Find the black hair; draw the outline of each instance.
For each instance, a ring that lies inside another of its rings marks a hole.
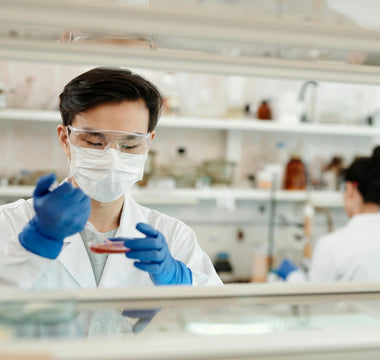
[[[357,183],[357,187],[359,191],[363,198],[364,202],[375,203],[380,205],[380,145],[373,149],[373,153],[371,157],[360,157],[354,160],[352,164],[346,169],[345,174],[345,180],[349,182],[353,182]]]
[[[75,115],[89,110],[103,104],[112,103],[120,103],[124,101],[135,101],[143,99],[149,112],[149,120],[148,131],[151,132],[155,127],[158,121],[163,103],[163,99],[157,87],[139,75],[133,73],[129,70],[116,68],[116,69],[99,67],[86,72],[76,77],[67,84],[60,95],[60,104],[59,106],[64,126],[71,125]]]

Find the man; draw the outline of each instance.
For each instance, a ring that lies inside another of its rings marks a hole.
[[[146,157],[155,135],[155,129],[162,104],[161,95],[155,86],[141,77],[127,70],[98,68],[80,75],[67,84],[60,96],[60,110],[63,123],[57,127],[58,139],[70,163],[70,172],[67,180],[58,187],[54,187],[55,177],[52,173],[39,179],[32,199],[19,201],[0,207],[0,285],[30,289],[53,289],[89,287],[125,287],[167,285],[220,285],[221,281],[217,275],[209,258],[200,248],[193,231],[180,221],[153,210],[138,205],[128,193],[129,188],[142,177]],[[92,253],[87,245],[94,235],[84,227],[88,220],[106,237],[122,241],[129,250],[126,254],[101,255]]]
[[[380,229],[380,145],[373,149],[372,156],[356,158],[345,171],[344,209],[350,220],[343,227],[321,237],[316,244],[307,275],[300,270],[288,259],[284,259],[274,271],[281,279],[290,282],[301,282],[305,281],[318,282],[380,282],[380,264],[378,255],[380,251],[380,239],[379,235]]]

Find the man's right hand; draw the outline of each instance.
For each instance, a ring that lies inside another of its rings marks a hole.
[[[52,191],[48,189],[54,182],[56,178],[55,174],[49,174],[39,178],[33,196],[34,207],[36,214],[32,220],[27,224],[19,235],[19,241],[26,249],[36,254],[47,258],[54,259],[58,256],[62,248],[64,238],[82,231],[89,217],[91,208],[91,199],[78,188],[74,188],[70,183],[66,182]]]

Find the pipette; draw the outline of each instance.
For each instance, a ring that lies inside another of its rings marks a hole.
[[[95,228],[95,226],[87,219],[84,229],[87,233],[91,234],[91,239],[88,243],[89,248],[92,252],[106,254],[111,254],[124,253],[130,250],[124,246],[124,241],[112,241],[107,238]],[[49,188],[50,192],[54,191],[59,185],[59,183],[56,179]]]

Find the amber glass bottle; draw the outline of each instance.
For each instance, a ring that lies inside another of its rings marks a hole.
[[[270,107],[267,101],[262,101],[257,111],[257,118],[263,120],[272,120],[272,115]]]
[[[289,161],[286,166],[283,187],[286,190],[306,190],[306,169],[304,164],[299,156],[293,155]]]

